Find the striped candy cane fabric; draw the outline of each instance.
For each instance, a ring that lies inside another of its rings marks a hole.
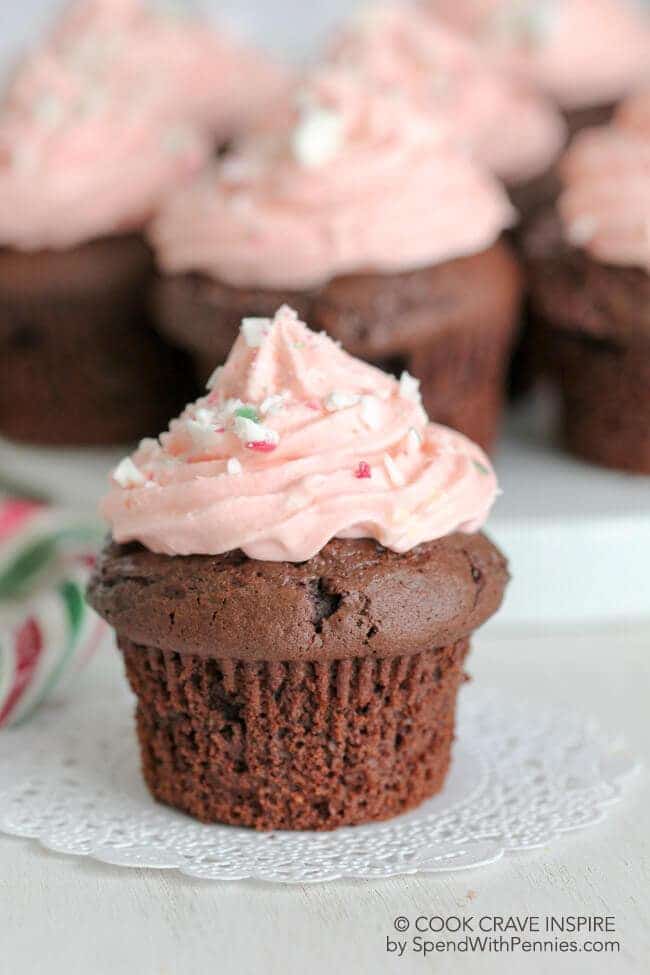
[[[0,728],[24,722],[50,695],[63,693],[77,673],[94,653],[108,632],[107,627],[87,605],[84,598],[86,581],[101,539],[101,527],[90,521],[83,523],[61,512],[24,500],[0,499]]]

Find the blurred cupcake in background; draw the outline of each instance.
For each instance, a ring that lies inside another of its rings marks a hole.
[[[291,121],[252,137],[171,198],[151,227],[150,235],[163,273],[156,296],[158,322],[167,335],[193,353],[203,378],[227,355],[243,316],[268,316],[285,300],[353,354],[400,374],[406,370],[420,379],[426,408],[435,419],[455,427],[485,446],[493,444],[501,405],[503,373],[517,316],[520,285],[518,267],[501,237],[515,215],[499,182],[459,148],[446,120],[422,113],[412,98],[368,87],[356,72],[332,67],[314,75],[297,93]]]
[[[497,63],[535,84],[558,104],[565,114],[571,131],[607,120],[618,102],[628,94],[639,88],[650,75],[650,18],[642,0],[421,0],[428,9],[446,19],[448,23],[472,36]]]
[[[421,6],[408,3],[390,2],[366,7],[346,25],[331,45],[328,56],[335,63],[357,68],[368,83],[388,91],[397,88],[416,101],[422,112],[432,112],[435,118],[444,117],[458,143],[520,196],[533,191],[530,184],[545,179],[565,144],[566,127],[561,115],[552,103],[526,80],[495,66],[472,40],[451,29]]]
[[[141,232],[167,193],[195,173],[233,128],[232,110],[241,108],[233,93],[238,86],[240,52],[195,20],[169,16],[140,0],[89,0],[73,4],[39,47],[17,69],[0,107],[0,432],[13,439],[43,444],[90,445],[130,441],[158,429],[163,419],[186,399],[187,368],[183,356],[154,334],[147,311],[147,294],[153,267],[151,254]]]
[[[650,225],[650,91],[625,102],[610,125],[585,131],[577,136],[561,167],[563,189],[556,211],[541,215],[526,237],[534,310],[543,332],[545,353],[550,371],[561,391],[563,406],[562,422],[566,443],[573,452],[595,463],[650,475]]]
[[[123,82],[136,92],[145,90],[152,103],[157,100],[161,114],[199,122],[212,133],[217,143],[229,139],[264,116],[268,109],[287,91],[288,71],[264,53],[236,36],[224,23],[215,23],[199,13],[203,6],[191,0],[76,0],[60,27],[54,29],[52,40],[61,51],[65,51],[92,75],[101,67],[101,57],[111,62],[112,68],[123,71]]]

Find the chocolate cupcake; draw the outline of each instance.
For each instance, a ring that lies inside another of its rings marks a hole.
[[[225,79],[230,76],[221,39],[188,19],[170,19],[139,0],[94,0],[73,4],[36,52],[29,56],[9,84],[0,109],[0,419],[0,433],[33,443],[83,445],[131,441],[156,430],[187,399],[187,359],[153,331],[147,301],[153,268],[151,253],[141,231],[165,194],[198,170],[213,151],[220,113],[225,124],[224,102],[209,120],[202,85],[217,73],[213,59],[220,53]]]
[[[155,297],[157,321],[171,340],[192,351],[203,379],[214,362],[223,361],[243,314],[269,316],[282,300],[291,303],[315,328],[324,329],[355,355],[399,373],[405,368],[421,379],[424,404],[434,419],[459,429],[488,448],[494,440],[500,415],[504,371],[517,318],[520,285],[518,267],[500,235],[515,217],[499,184],[459,149],[444,117],[435,124],[407,96],[372,89],[357,72],[330,68],[312,77],[300,94],[293,119],[249,140],[193,184],[171,197],[149,233],[163,272]]]
[[[113,488],[102,506],[113,533],[88,591],[91,603],[115,629],[137,704],[137,724],[145,779],[154,797],[202,820],[269,829],[326,829],[390,817],[415,806],[442,788],[450,761],[456,700],[472,631],[498,608],[508,578],[504,558],[479,531],[497,492],[495,478],[485,455],[460,434],[428,423],[411,376],[397,380],[348,356],[325,335],[310,332],[287,307],[271,320],[247,319],[225,367],[213,377],[210,394],[189,407],[159,440],[147,442],[113,473]]]
[[[610,126],[586,131],[577,138],[562,164],[563,189],[557,211],[540,216],[527,238],[534,311],[544,336],[544,353],[550,373],[561,393],[563,432],[568,447],[579,456],[605,466],[650,474],[650,253],[647,230],[650,219],[647,178],[650,155],[650,95],[643,95],[625,103]]]

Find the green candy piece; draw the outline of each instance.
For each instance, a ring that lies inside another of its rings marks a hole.
[[[255,408],[251,406],[244,406],[239,408],[235,412],[235,416],[236,416],[248,419],[254,422],[259,422],[259,417],[257,412]]]
[[[473,463],[477,471],[484,475],[489,475],[489,470],[484,464],[477,460],[473,460]]]

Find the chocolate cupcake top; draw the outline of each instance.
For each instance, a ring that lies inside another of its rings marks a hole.
[[[505,558],[484,535],[456,533],[418,546],[404,554],[394,554],[370,539],[334,539],[310,560],[299,563],[250,560],[239,551],[215,556],[165,557],[135,545],[109,544],[102,554],[88,592],[92,606],[121,634],[137,645],[209,657],[263,660],[317,660],[371,657],[380,658],[420,652],[449,645],[468,636],[498,610],[509,577]]]
[[[239,550],[255,560],[302,562],[319,553],[332,538],[372,538],[399,554],[457,531],[476,532],[482,525],[497,494],[495,475],[484,453],[460,434],[428,422],[420,402],[417,382],[406,373],[400,381],[351,357],[324,334],[313,334],[286,306],[272,319],[246,319],[226,365],[212,377],[209,394],[187,408],[159,440],[145,440],[133,457],[125,459],[113,473],[112,487],[102,506],[117,543],[139,542],[151,551],[168,555],[213,555]]]
[[[169,272],[197,271],[238,287],[300,289],[320,285],[341,274],[368,271],[389,273],[429,266],[488,249],[515,217],[501,185],[459,148],[445,118],[422,112],[412,99],[393,91],[373,90],[355,69],[329,68],[315,74],[299,92],[288,122],[281,121],[247,141],[191,185],[173,196],[154,223],[150,235],[162,268]]]
[[[516,184],[529,180],[548,169],[560,153],[566,137],[566,126],[557,108],[526,81],[495,66],[471,39],[449,28],[422,6],[391,0],[365,9],[354,17],[333,42],[328,56],[337,64],[354,65],[369,83],[384,90],[401,89],[424,110],[447,119],[458,143],[467,147],[479,161],[507,183]]]
[[[191,15],[176,14],[151,0],[81,0],[72,4],[39,47],[27,57],[10,82],[0,106],[0,244],[24,250],[68,248],[95,238],[141,228],[150,218],[164,195],[199,169],[212,152],[215,142],[278,90],[282,77],[263,59]]]
[[[580,133],[562,163],[561,172],[564,188],[558,204],[564,235],[568,243],[588,253],[592,258],[606,264],[641,268],[650,273],[650,183],[648,176],[650,169],[650,91],[625,102],[619,110],[612,124]]]
[[[650,47],[650,19],[640,0],[421,0],[428,9],[475,38],[498,64],[533,82],[546,92],[565,110],[581,109],[617,101],[648,79]]]

